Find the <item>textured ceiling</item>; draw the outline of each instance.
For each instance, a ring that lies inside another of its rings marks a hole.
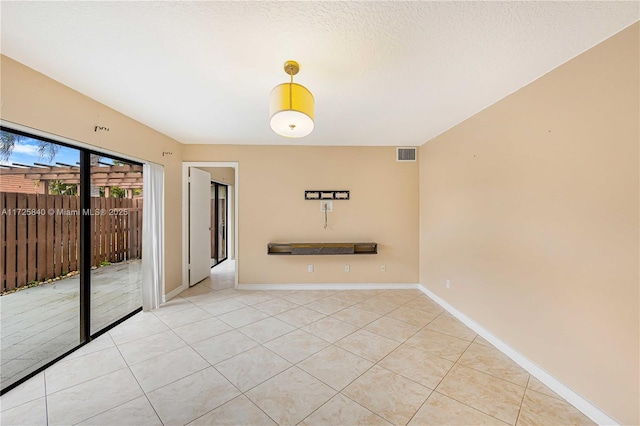
[[[1,2],[1,52],[183,143],[291,144],[314,145],[420,145],[635,22],[640,18],[639,2],[176,2]],[[276,136],[269,128],[268,95],[272,87],[288,79],[281,67],[287,58],[299,61],[302,69],[294,80],[310,88],[316,100],[316,128],[310,136],[293,140]]]

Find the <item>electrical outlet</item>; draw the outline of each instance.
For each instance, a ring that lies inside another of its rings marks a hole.
[[[344,267],[345,272],[350,272],[350,265],[345,265],[345,269]]]
[[[314,272],[314,266],[312,265],[308,265],[308,272]]]
[[[450,281],[448,278],[446,281],[446,285],[445,283],[447,289],[449,289],[451,284],[450,285]]]
[[[386,265],[381,265],[380,267],[380,271],[382,272],[386,272]]]

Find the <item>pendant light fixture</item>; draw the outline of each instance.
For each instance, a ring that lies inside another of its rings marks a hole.
[[[270,125],[273,131],[281,136],[295,138],[303,137],[309,134],[314,128],[314,100],[313,96],[309,90],[303,86],[293,82],[293,76],[299,72],[300,67],[297,62],[291,60],[284,63],[284,71],[290,76],[290,82],[281,84],[275,87],[270,94]]]

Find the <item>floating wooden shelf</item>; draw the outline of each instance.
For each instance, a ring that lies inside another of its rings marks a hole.
[[[365,254],[377,254],[377,243],[371,242],[363,243],[269,243],[268,246],[267,254],[272,255],[342,255]]]

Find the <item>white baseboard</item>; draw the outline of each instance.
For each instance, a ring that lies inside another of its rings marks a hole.
[[[325,284],[238,284],[236,288],[239,290],[377,290],[386,289],[418,289],[419,284],[415,283],[327,283]]]
[[[163,304],[167,302],[176,296],[180,293],[188,288],[187,284],[183,284],[178,287],[162,297],[162,302]]]
[[[542,368],[514,349],[509,346],[466,315],[456,309],[441,298],[423,286],[418,284],[419,289],[443,308],[485,339],[556,393],[563,398],[596,423],[600,425],[614,425],[619,426],[620,424],[596,406],[562,383]]]

